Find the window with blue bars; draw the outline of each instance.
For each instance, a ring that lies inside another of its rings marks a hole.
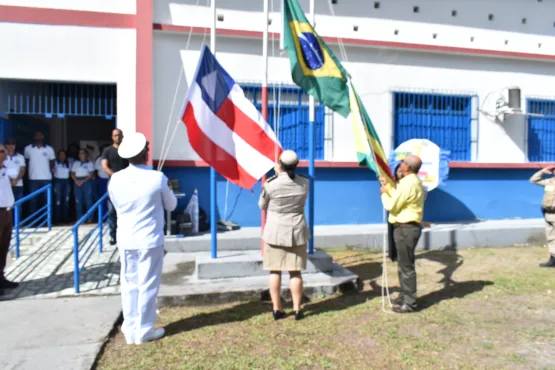
[[[36,82],[31,81],[0,80],[0,114],[43,115],[49,118],[53,117],[76,116],[103,117],[110,120],[117,115],[117,108],[116,99],[117,93],[115,84],[91,84]]]
[[[270,85],[268,89],[268,123],[277,134],[281,144],[284,149],[290,149],[296,151],[300,160],[308,160],[308,133],[309,111],[309,101],[308,96],[299,87],[280,85]],[[315,125],[316,129],[315,140],[315,160],[324,160],[325,116],[325,107],[316,101],[315,110]],[[249,84],[243,84],[242,87],[246,97],[251,100],[257,109],[261,111],[262,107],[262,103],[261,99],[262,91],[261,85]]]
[[[528,160],[531,162],[555,162],[555,100],[541,99],[527,99],[527,113],[543,114],[543,117],[528,117]]]
[[[408,140],[417,138],[430,140],[442,149],[451,151],[450,159],[454,161],[471,161],[472,96],[404,92],[394,92],[394,143],[395,147]]]

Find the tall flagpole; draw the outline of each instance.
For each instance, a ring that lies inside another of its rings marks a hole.
[[[262,114],[265,121],[268,122],[268,33],[269,11],[269,0],[264,0],[264,11],[263,42],[263,52],[264,74],[262,82],[262,94],[261,98],[262,102]],[[262,209],[261,214],[261,227],[262,233],[265,227],[266,217],[266,211]],[[264,186],[266,179],[266,175],[264,175],[261,180],[261,186]],[[261,238],[261,252],[263,256],[264,250],[264,243]]]
[[[308,151],[309,157],[309,179],[310,183],[309,192],[309,204],[308,213],[310,234],[309,247],[309,254],[314,254],[314,192],[315,170],[315,102],[314,98],[311,94],[309,97],[309,125],[308,129],[309,137],[309,147]],[[313,27],[315,27],[315,0],[310,0],[310,7],[309,20]]]
[[[213,259],[217,258],[217,198],[216,175],[216,171],[212,166],[210,169],[210,216],[211,238],[211,256]],[[216,11],[216,0],[211,0],[212,22],[211,26],[210,41],[210,48],[213,54],[216,55],[216,20],[217,16]]]

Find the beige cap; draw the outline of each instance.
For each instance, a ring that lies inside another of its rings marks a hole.
[[[118,149],[118,153],[121,158],[128,159],[133,158],[140,154],[145,148],[147,143],[146,137],[142,133],[136,132],[129,135],[125,135]]]
[[[288,166],[293,166],[297,164],[299,162],[297,154],[292,150],[284,150],[280,156],[280,161],[283,165]]]

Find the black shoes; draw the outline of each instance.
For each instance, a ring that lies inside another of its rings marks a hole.
[[[1,280],[0,283],[0,290],[9,289],[14,289],[18,287],[19,285],[19,283],[13,282],[6,280]]]
[[[409,306],[405,304],[402,305],[397,307],[395,307],[393,308],[393,312],[398,313],[410,313],[415,311],[414,309]]]
[[[109,243],[113,246],[113,245],[117,244],[117,241],[114,239],[110,239]]]
[[[274,320],[279,320],[285,318],[285,312],[281,311],[277,311],[273,310],[272,312]],[[302,319],[304,317],[302,309],[298,311],[294,311],[295,320],[297,321]]]
[[[391,300],[392,305],[397,306],[402,306],[403,304],[403,299],[404,298],[400,297],[399,298]]]
[[[542,267],[555,267],[555,258],[554,256],[550,256],[550,258],[547,263],[543,263],[538,266]]]
[[[275,321],[276,319],[276,321],[285,317],[285,313],[282,311],[276,311],[274,310],[272,311],[273,315]]]

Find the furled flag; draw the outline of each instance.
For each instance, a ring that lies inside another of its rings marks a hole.
[[[394,179],[382,146],[378,136],[360,98],[350,80],[348,83],[350,94],[351,119],[353,124],[356,151],[359,165],[363,166],[367,166],[378,176],[382,176],[393,186],[395,186]]]
[[[252,189],[255,183],[275,165],[276,147],[278,158],[282,150],[274,132],[254,106],[244,95],[243,90],[221,66],[208,47],[204,45],[201,51],[196,73],[190,85],[180,119],[186,124],[190,144],[197,154],[227,180],[243,188]]]
[[[306,18],[302,9],[296,0],[284,0],[284,44],[289,56],[293,81],[307,93],[311,95],[318,101],[346,118],[350,114],[349,99],[349,91],[347,87],[347,73],[333,53],[315,31]]]

